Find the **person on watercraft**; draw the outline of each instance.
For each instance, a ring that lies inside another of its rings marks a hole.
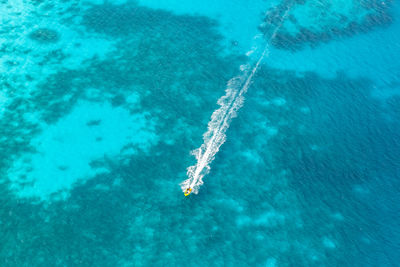
[[[187,196],[191,193],[192,189],[191,188],[187,188],[189,189],[186,189],[185,193],[184,191],[185,196]]]

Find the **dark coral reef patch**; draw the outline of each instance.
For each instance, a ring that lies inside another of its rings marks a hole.
[[[58,41],[60,37],[59,33],[56,31],[51,29],[45,28],[40,28],[36,30],[29,34],[29,36],[31,39],[41,43],[54,43]]]
[[[367,32],[377,26],[386,25],[392,23],[392,17],[390,13],[391,0],[383,1],[370,0],[360,1],[343,1],[339,0],[335,1],[295,0],[284,0],[276,7],[270,9],[265,15],[264,22],[259,28],[268,39],[277,28],[279,29],[272,41],[273,45],[281,49],[296,50],[300,49],[306,45],[315,46],[320,43],[344,36],[351,36],[361,32]],[[282,18],[286,12],[286,18]]]

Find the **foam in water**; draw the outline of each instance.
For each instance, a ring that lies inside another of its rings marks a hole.
[[[290,8],[289,5],[281,19],[281,23],[275,28],[262,53],[255,64],[250,63],[239,67],[241,72],[237,77],[232,78],[228,83],[225,95],[220,98],[217,103],[221,107],[214,111],[208,124],[208,130],[204,133],[203,138],[204,142],[199,148],[192,151],[192,154],[196,157],[197,161],[195,165],[188,167],[187,174],[189,178],[180,184],[184,193],[189,188],[191,188],[193,193],[197,194],[200,186],[203,184],[203,177],[209,172],[211,163],[214,159],[220,147],[226,141],[226,132],[230,125],[231,120],[237,115],[237,111],[241,108],[244,102],[244,95],[247,91],[255,74],[264,58],[269,54],[269,44],[274,38],[289,12]],[[257,47],[253,47],[246,55],[251,56],[257,49]],[[249,67],[253,65],[253,69]]]

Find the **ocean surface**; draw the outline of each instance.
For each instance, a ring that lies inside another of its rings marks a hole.
[[[400,2],[387,0],[137,0],[0,0],[0,266],[123,266],[400,266]],[[201,165],[202,184],[187,198],[179,185],[188,178],[187,167]],[[202,146],[207,151],[207,166],[190,152]],[[214,123],[213,112],[234,117]],[[220,142],[208,142],[208,132],[221,134]],[[239,102],[227,102],[229,95],[243,93]]]

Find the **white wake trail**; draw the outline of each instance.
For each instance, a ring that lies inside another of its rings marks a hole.
[[[240,66],[241,73],[240,75],[229,80],[225,93],[216,103],[221,107],[214,111],[208,124],[208,130],[203,135],[204,142],[199,148],[192,151],[191,153],[196,157],[197,161],[195,165],[188,167],[187,171],[188,179],[183,181],[180,185],[184,193],[189,187],[193,193],[197,194],[200,186],[203,184],[203,177],[210,171],[210,163],[214,160],[215,156],[226,139],[226,132],[230,125],[232,118],[236,117],[237,111],[243,106],[244,100],[244,95],[247,91],[255,74],[264,58],[269,54],[269,44],[275,37],[279,29],[282,25],[291,7],[288,7],[281,19],[281,23],[275,28],[262,53],[254,65],[252,69],[249,68],[250,64]],[[249,55],[253,53],[255,49],[253,49],[245,54]]]

